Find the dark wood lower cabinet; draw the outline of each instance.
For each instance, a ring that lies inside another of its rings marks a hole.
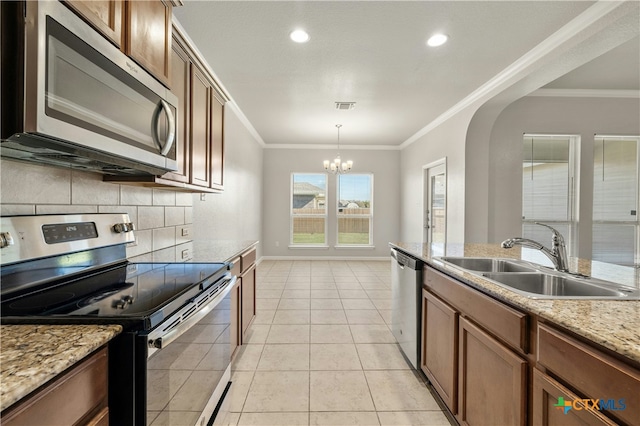
[[[462,282],[426,265],[423,272],[422,361],[421,368],[460,425],[605,425],[616,424],[640,425],[640,371],[636,362],[628,361],[554,323],[511,306],[506,302],[482,293]],[[556,406],[560,397],[575,404],[566,414]],[[588,409],[577,400],[600,400],[601,409]],[[452,366],[452,359],[458,364]]]
[[[458,312],[429,292],[423,289],[422,312],[422,339],[421,368],[452,413],[457,414],[457,386],[458,356],[457,352],[458,342]]]
[[[108,425],[109,421],[108,396],[108,355],[106,347],[99,350],[57,377],[29,396],[2,412],[2,425],[6,426],[17,425],[27,425],[40,426],[44,424],[53,425]]]
[[[256,269],[254,265],[242,274],[242,335],[244,336],[255,317],[256,311]]]
[[[231,291],[231,324],[230,337],[231,353],[232,359],[235,355],[236,351],[241,344],[242,338],[240,331],[241,317],[241,279],[239,278]]]
[[[504,345],[472,323],[464,318],[459,319],[459,381],[458,420],[465,425],[525,425],[527,405],[527,362]]]
[[[616,423],[604,416],[598,411],[592,409],[588,409],[582,404],[578,404],[575,408],[571,406],[570,409],[565,410],[559,403],[559,398],[562,398],[562,402],[571,402],[582,399],[558,382],[536,369],[533,369],[532,404],[532,425],[537,426],[609,425],[616,425]]]

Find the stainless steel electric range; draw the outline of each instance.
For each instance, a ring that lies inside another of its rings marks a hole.
[[[0,311],[2,324],[45,323],[50,324],[121,324],[124,332],[109,344],[109,387],[110,425],[179,424],[205,425],[212,422],[230,383],[230,367],[231,289],[237,278],[229,273],[229,263],[133,263],[126,260],[126,245],[135,241],[132,223],[127,214],[84,214],[1,217],[0,230],[1,277],[0,288]]]

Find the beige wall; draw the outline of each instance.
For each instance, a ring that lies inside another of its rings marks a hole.
[[[522,201],[522,133],[561,134],[580,135],[580,162],[578,206],[579,227],[578,232],[578,256],[584,258],[591,258],[591,238],[593,191],[593,158],[595,134],[618,135],[640,135],[640,103],[637,99],[526,97],[508,106],[497,119],[493,128],[489,150],[489,199],[487,215],[490,219],[488,226],[488,242],[499,242],[506,238],[521,234]],[[472,185],[469,190],[476,190]]]
[[[373,243],[376,248],[335,248],[336,236],[335,216],[330,214],[328,220],[328,249],[289,248],[290,234],[290,189],[291,173],[324,173],[322,160],[334,158],[336,150],[318,149],[266,149],[264,155],[263,252],[264,256],[279,257],[289,256],[296,257],[331,257],[335,258],[358,257],[369,257],[373,258],[388,257],[389,253],[388,242],[398,240],[400,223],[400,182],[399,178],[400,154],[398,150],[341,150],[341,158],[354,160],[353,173],[374,173],[373,214]],[[336,210],[336,176],[328,173],[327,209],[331,212]]]
[[[226,108],[225,113],[225,192],[218,194],[207,194],[203,202],[196,193],[193,203],[194,215],[193,213],[194,239],[241,240],[262,240],[263,161],[264,150],[254,138],[231,108]],[[257,249],[258,259],[262,256],[262,244],[258,244]]]

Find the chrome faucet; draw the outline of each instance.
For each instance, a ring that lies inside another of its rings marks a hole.
[[[555,269],[561,272],[570,272],[568,268],[568,262],[566,252],[566,247],[564,239],[560,232],[548,225],[537,222],[536,221],[535,224],[549,228],[552,232],[552,248],[550,249],[539,243],[533,240],[520,237],[512,238],[506,240],[501,243],[501,247],[507,249],[513,248],[516,245],[520,245],[540,250],[543,253],[553,262]]]

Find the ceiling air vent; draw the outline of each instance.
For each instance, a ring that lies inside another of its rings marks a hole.
[[[351,110],[355,108],[355,102],[335,102],[336,108],[338,110]]]

